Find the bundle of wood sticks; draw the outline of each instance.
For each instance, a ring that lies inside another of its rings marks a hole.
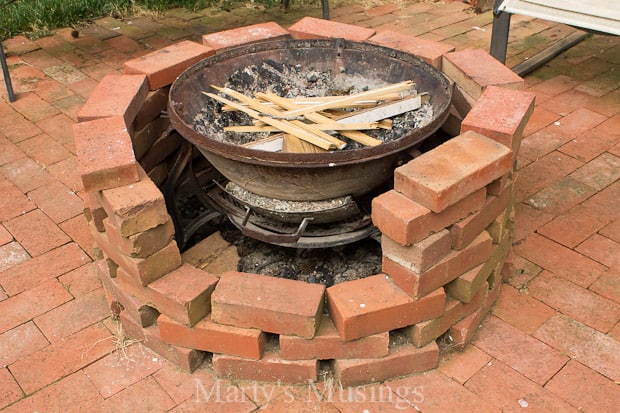
[[[304,153],[312,153],[345,149],[347,142],[335,136],[337,134],[366,146],[375,146],[381,144],[381,140],[372,137],[361,131],[375,129],[391,129],[392,125],[390,118],[419,108],[428,98],[428,94],[417,94],[414,89],[415,85],[411,80],[385,86],[345,96],[335,96],[296,98],[284,98],[270,92],[259,92],[252,98],[229,88],[211,86],[221,94],[201,92],[221,103],[224,111],[236,110],[244,112],[254,120],[253,125],[229,126],[223,130],[234,132],[274,132],[269,137],[245,144],[248,148],[261,150]]]

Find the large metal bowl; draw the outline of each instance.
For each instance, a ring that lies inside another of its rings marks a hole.
[[[251,44],[219,53],[193,65],[177,78],[170,90],[168,108],[172,125],[188,140],[193,143],[222,175],[247,190],[263,196],[280,199],[306,201],[329,199],[348,195],[359,196],[367,193],[388,180],[392,174],[400,155],[436,131],[447,118],[451,97],[451,85],[440,71],[411,54],[371,44],[347,41],[340,39],[315,39],[311,40],[284,40]],[[369,78],[374,83],[394,83],[413,79],[419,92],[429,92],[433,113],[432,121],[421,128],[413,128],[400,138],[377,146],[321,153],[286,153],[257,150],[217,140],[197,132],[193,125],[194,117],[208,105],[214,105],[213,101],[201,92],[206,91],[215,92],[209,85],[224,85],[235,71],[269,60],[284,64],[297,64],[320,71],[340,71]]]

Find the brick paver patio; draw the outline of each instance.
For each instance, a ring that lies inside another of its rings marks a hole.
[[[119,323],[112,318],[97,275],[93,244],[82,213],[83,187],[78,173],[72,131],[80,107],[104,75],[122,72],[123,62],[184,39],[199,41],[203,34],[272,20],[286,28],[305,15],[320,16],[320,8],[301,9],[294,6],[285,16],[277,10],[241,9],[224,12],[210,9],[196,12],[175,9],[157,20],[141,17],[129,20],[99,19],[73,39],[70,28],[34,41],[18,36],[5,42],[17,101],[10,105],[3,87],[0,110],[0,409],[8,412],[147,411],[297,412],[486,411],[534,410],[556,412],[580,411],[613,412],[620,406],[620,86],[620,38],[595,34],[526,77],[526,90],[536,93],[536,109],[527,127],[518,160],[516,231],[512,273],[506,278],[497,304],[466,351],[445,354],[437,370],[352,389],[343,389],[329,383],[299,386],[218,380],[207,365],[188,375],[137,342],[119,342]],[[333,20],[383,31],[392,30],[452,45],[459,49],[489,47],[492,13],[475,14],[462,2],[398,2],[365,10],[359,5],[333,8]],[[511,67],[575,29],[543,21],[513,16],[508,63]]]

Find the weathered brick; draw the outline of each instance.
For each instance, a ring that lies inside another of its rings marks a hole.
[[[486,232],[482,232],[467,248],[461,251],[454,251],[437,264],[424,273],[419,274],[394,262],[383,256],[383,271],[389,275],[396,285],[415,298],[420,298],[455,279],[467,271],[483,263],[490,257],[492,250],[492,240]]]
[[[143,172],[140,168],[140,181],[103,191],[97,197],[104,208],[113,225],[117,228],[121,236],[126,237],[137,234],[167,223],[170,219],[163,195],[154,183]]]
[[[123,291],[119,286],[117,280],[109,277],[104,261],[100,261],[99,265],[100,271],[100,279],[105,291],[109,297],[113,299],[116,303],[110,302],[112,312],[120,314],[122,310],[138,324],[143,327],[147,327],[152,325],[156,322],[159,312],[154,308],[149,306]],[[121,308],[118,307],[119,303]]]
[[[485,88],[492,85],[515,89],[522,89],[524,85],[524,80],[486,52],[480,49],[468,49],[443,55],[442,68],[443,72],[460,86],[466,92],[476,99],[480,97]]]
[[[470,302],[476,294],[485,284],[487,279],[495,268],[495,266],[484,263],[466,272],[445,286],[446,293],[450,296],[462,302]]]
[[[170,126],[170,119],[159,117],[144,125],[141,129],[134,129],[131,135],[133,148],[136,159],[142,160],[152,147],[154,144]]]
[[[317,284],[310,284],[295,280],[283,279],[268,276],[230,271],[221,275],[220,280],[212,296],[212,320],[218,323],[243,327],[254,327],[270,333],[294,335],[306,338],[311,338],[315,335],[322,314],[325,286]]]
[[[296,360],[302,360],[317,359],[321,360],[336,359],[367,358],[372,358],[385,357],[389,351],[389,332],[370,335],[356,340],[345,342],[342,340],[329,316],[324,316],[316,335],[313,339],[306,339],[294,336],[284,335],[279,335],[280,355],[283,359]]]
[[[85,191],[98,191],[134,183],[139,180],[138,168],[131,144],[131,140],[122,117],[111,117],[74,124],[73,129],[78,164],[78,168]]]
[[[169,91],[169,87],[164,87],[153,91],[149,91],[142,105],[136,115],[133,124],[133,130],[137,131],[143,129],[148,124],[159,117],[167,108]]]
[[[103,225],[107,235],[111,243],[115,244],[119,251],[126,255],[133,257],[145,258],[162,249],[173,239],[174,233],[174,226],[171,219],[164,223],[148,230],[125,237],[121,235],[121,229],[112,224],[109,218],[103,219]]]
[[[264,356],[259,360],[247,359],[224,354],[214,354],[212,361],[214,371],[220,377],[228,377],[245,380],[268,381],[295,384],[306,384],[317,380],[318,370],[318,364],[317,360],[283,360],[276,353],[266,352]]]
[[[127,335],[135,340],[139,340],[141,344],[178,366],[186,372],[192,372],[200,366],[205,359],[206,353],[201,351],[178,346],[171,345],[162,339],[157,326],[152,326],[143,328],[124,312],[120,313],[120,319],[123,328]]]
[[[490,183],[505,174],[512,169],[512,152],[504,146],[475,132],[469,131],[450,140],[404,165],[397,168],[394,174],[394,189],[435,212],[440,212]]]
[[[462,121],[468,114],[473,106],[475,106],[477,101],[469,94],[463,90],[463,88],[456,83],[453,83],[452,104],[460,116]]]
[[[207,316],[192,327],[181,324],[162,314],[158,320],[159,331],[162,338],[168,343],[184,347],[215,353],[224,353],[230,355],[254,359],[260,359],[263,355],[265,344],[265,334],[258,329],[227,326],[215,323]]]
[[[500,143],[517,153],[519,148],[523,132],[534,110],[535,97],[534,93],[494,86],[489,86],[484,91],[476,103],[463,120],[461,129],[461,133],[468,131],[475,131]]]
[[[221,51],[225,49],[264,40],[274,40],[283,38],[289,36],[289,32],[285,29],[275,22],[266,22],[232,29],[204,35],[202,37],[203,44],[217,51]]]
[[[439,349],[436,343],[433,342],[422,348],[417,348],[412,345],[403,345],[398,347],[392,348],[389,355],[383,358],[377,359],[362,359],[340,360],[335,360],[335,377],[342,386],[354,386],[366,383],[377,382],[383,381],[390,378],[407,375],[432,369],[438,365],[439,357]]]
[[[429,236],[423,240],[413,244],[404,246],[391,240],[388,236],[383,236],[381,241],[383,255],[395,262],[419,273],[423,272],[434,265],[452,251],[451,248],[452,239],[448,230],[443,230]]]
[[[388,47],[413,54],[440,70],[442,63],[442,55],[454,51],[454,47],[450,45],[422,38],[399,33],[389,30],[385,30],[371,37],[368,42]]]
[[[183,252],[182,257],[183,262],[190,264],[198,268],[204,268],[230,246],[231,244],[223,238],[220,232],[217,232],[210,235],[190,248]]]
[[[101,232],[105,231],[103,220],[107,218],[107,214],[104,209],[99,202],[97,198],[96,193],[90,192],[85,192],[81,194],[84,201],[84,215],[88,223],[92,222],[97,231]]]
[[[215,53],[212,48],[190,41],[186,40],[171,45],[131,60],[124,63],[125,74],[142,74],[146,76],[150,90],[155,90],[169,85],[186,69],[195,63]]]
[[[435,318],[443,312],[445,301],[445,294],[442,288],[418,300],[412,298],[397,286],[384,273],[369,277],[337,284],[327,289],[327,303],[330,315],[342,340],[347,341],[408,326],[424,320]]]
[[[310,17],[305,17],[300,20],[289,27],[289,33],[295,38],[300,39],[323,38],[342,38],[355,41],[365,41],[376,33],[374,29],[365,28],[358,26],[332,21]]]
[[[487,200],[481,210],[454,224],[450,228],[450,232],[452,239],[452,247],[456,250],[461,250],[467,246],[507,208],[512,194],[512,186],[508,186],[499,196],[487,196]]]
[[[102,251],[121,268],[127,272],[133,279],[145,286],[180,266],[181,262],[180,252],[174,240],[160,250],[145,258],[129,257],[118,250],[114,244],[110,241],[105,233],[98,233],[93,235],[97,244]]]
[[[142,104],[146,98],[148,91],[148,86],[146,76],[142,75],[106,75],[97,85],[90,95],[88,99],[77,114],[78,120],[80,122],[109,117],[121,117],[124,121],[126,128],[132,123]]]
[[[218,278],[186,263],[145,287],[144,287],[120,268],[118,272],[119,284],[123,290],[133,295],[152,306],[162,313],[180,323],[191,326],[206,316],[211,311],[210,298]]]
[[[181,146],[185,139],[179,134],[175,132],[168,133],[160,134],[151,147],[145,154],[140,161],[145,170],[150,170],[160,163],[165,161],[168,157],[177,152],[177,149]]]
[[[445,312],[439,317],[432,320],[425,321],[412,326],[408,329],[411,338],[414,344],[419,347],[424,346],[434,340],[447,331],[451,326],[479,309],[486,298],[488,291],[488,285],[483,283],[483,287],[469,303],[464,303],[454,299],[448,299]]]
[[[440,231],[461,219],[479,210],[485,202],[486,190],[482,189],[477,191],[439,213],[434,213],[429,209],[411,200],[402,194],[392,190],[378,196],[372,200],[372,216],[373,224],[379,228],[384,235],[401,244],[406,245],[420,241],[433,233]]]
[[[483,320],[486,316],[497,299],[499,295],[501,284],[500,282],[491,287],[480,309],[468,316],[451,327],[448,333],[451,339],[452,346],[457,350],[462,350],[473,338],[477,332]]]

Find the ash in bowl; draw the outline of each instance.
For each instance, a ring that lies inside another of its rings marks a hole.
[[[257,92],[270,92],[286,98],[332,96],[344,96],[388,85],[385,82],[357,75],[343,73],[335,73],[304,68],[300,65],[280,64],[270,59],[259,65],[253,65],[234,72],[224,86],[253,98]],[[243,112],[235,111],[223,111],[220,103],[205,97],[208,102],[193,119],[193,127],[199,133],[219,141],[239,145],[245,144],[268,137],[270,133],[264,132],[248,133],[224,132],[224,127],[233,126],[248,126],[253,124],[253,118]],[[363,131],[368,135],[384,142],[395,140],[404,136],[414,128],[420,128],[430,123],[433,118],[433,106],[426,101],[419,109],[392,117],[392,130],[379,129]],[[337,134],[338,138],[347,142],[345,149],[360,149],[362,145]]]

